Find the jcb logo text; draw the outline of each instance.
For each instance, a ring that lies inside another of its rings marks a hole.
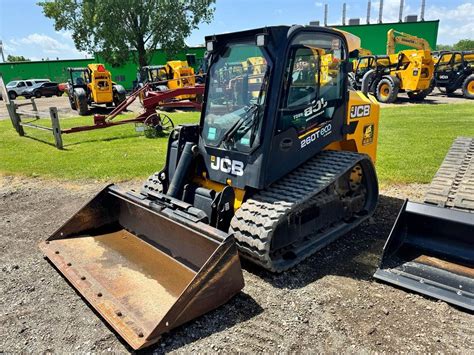
[[[370,115],[370,105],[368,104],[364,105],[352,106],[351,108],[350,117],[353,118],[355,118],[366,117]]]
[[[242,161],[232,160],[228,158],[223,158],[219,157],[211,156],[211,168],[214,170],[219,170],[225,173],[226,173],[238,176],[243,176],[244,172],[244,164]]]

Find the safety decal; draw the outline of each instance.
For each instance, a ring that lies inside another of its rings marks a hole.
[[[373,143],[374,137],[374,124],[370,124],[363,127],[363,132],[362,145],[368,145]]]

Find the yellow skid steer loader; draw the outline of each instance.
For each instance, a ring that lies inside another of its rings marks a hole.
[[[373,97],[348,89],[348,73],[351,69],[349,58],[356,55],[361,42],[357,37],[337,30],[310,26],[276,26],[206,37],[210,63],[200,122],[178,127],[169,136],[165,168],[149,177],[139,192],[125,192],[112,185],[104,189],[46,241],[39,246],[57,268],[119,334],[136,350],[158,341],[160,335],[223,304],[244,286],[239,255],[271,271],[282,272],[359,225],[373,213],[378,199],[378,185],[374,166],[378,132],[379,106]],[[235,62],[248,64],[244,70],[234,70]]]

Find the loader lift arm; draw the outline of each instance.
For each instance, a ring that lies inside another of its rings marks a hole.
[[[388,55],[395,54],[395,44],[401,44],[412,48],[425,50],[426,52],[431,50],[429,43],[425,39],[421,38],[405,33],[397,31],[391,28],[387,33],[387,44],[386,51]]]

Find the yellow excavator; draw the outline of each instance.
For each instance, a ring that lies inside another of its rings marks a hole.
[[[139,191],[124,191],[113,184],[102,190],[40,246],[45,255],[107,322],[136,350],[158,341],[162,334],[225,303],[245,286],[238,255],[273,272],[283,272],[356,227],[373,215],[378,199],[378,186],[375,167],[379,121],[379,105],[372,96],[348,89],[348,72],[352,70],[350,61],[360,47],[360,39],[344,31],[312,26],[273,26],[206,37],[206,48],[209,54],[209,66],[200,123],[178,126],[169,136],[165,167],[150,176]],[[235,69],[234,63],[248,62],[250,58],[260,67],[250,73]],[[322,80],[323,63],[330,56],[330,74]]]

